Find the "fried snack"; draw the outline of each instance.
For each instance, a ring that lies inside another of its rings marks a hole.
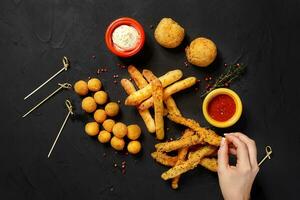
[[[93,92],[96,92],[100,90],[102,86],[102,84],[100,80],[96,78],[93,78],[89,80],[87,84],[88,84],[88,89]]]
[[[136,154],[140,152],[141,151],[141,147],[142,147],[140,142],[138,141],[130,141],[127,146],[127,149],[130,154]]]
[[[156,135],[157,139],[162,140],[164,137],[164,123],[163,114],[164,110],[163,103],[163,88],[161,83],[159,79],[156,79],[151,82],[151,84],[153,92],[152,94],[154,102],[154,111],[155,119]]]
[[[97,109],[94,113],[94,120],[99,123],[103,123],[106,119],[107,117],[106,112],[102,109]]]
[[[159,23],[156,28],[154,34],[154,36],[157,42],[162,46],[166,48],[174,48],[180,45],[184,38],[185,32],[183,28],[176,22],[173,19],[169,18],[163,18]]]
[[[128,73],[129,73],[131,77],[134,81],[138,88],[141,89],[148,85],[148,83],[144,78],[142,74],[132,65],[131,64],[128,68]]]
[[[151,154],[152,158],[155,160],[159,163],[163,165],[172,167],[175,166],[176,163],[178,159],[178,156],[170,156],[165,153],[157,151],[152,153]]]
[[[82,101],[81,106],[84,111],[90,113],[94,112],[97,109],[97,105],[94,99],[95,98],[89,97],[85,97]]]
[[[218,168],[218,163],[216,158],[203,158],[202,160],[201,158],[200,165],[211,171],[216,172],[217,172]]]
[[[120,151],[124,149],[125,143],[124,139],[121,139],[115,136],[113,136],[110,141],[111,146],[115,149],[115,150]]]
[[[98,136],[98,141],[101,143],[106,143],[110,141],[111,137],[111,133],[105,130],[104,130],[100,131],[100,132]]]
[[[141,131],[140,127],[136,124],[132,124],[132,125],[127,126],[128,131],[127,135],[128,139],[132,140],[136,140],[140,137],[141,133]]]
[[[105,109],[106,114],[111,117],[112,117],[116,116],[119,112],[119,107],[118,103],[114,102],[108,102],[110,103],[106,104]]]
[[[167,180],[175,177],[188,171],[193,169],[198,165],[202,158],[203,158],[206,156],[208,156],[216,150],[216,147],[211,145],[207,145],[207,146],[202,147],[194,153],[187,159],[189,160],[184,161],[178,165],[175,166],[165,172],[161,175],[162,179]]]
[[[191,43],[185,50],[187,59],[190,63],[200,67],[205,67],[211,64],[215,59],[217,55],[217,48],[214,42],[206,38],[200,37],[195,39],[191,42]]]
[[[152,158],[159,163],[165,166],[174,167],[178,159],[178,156],[170,156],[165,153],[156,151],[156,152],[151,153]],[[217,172],[218,166],[217,159],[215,158],[210,158],[206,157],[202,159],[201,160],[199,164],[209,170],[215,172]]]
[[[174,99],[171,96],[169,97],[165,100],[164,101],[165,105],[166,103],[167,109],[168,112],[164,113],[164,117],[165,115],[165,114],[170,112],[171,113],[178,114],[176,115],[181,115],[181,114],[178,108],[177,107],[177,106]],[[149,83],[155,79],[156,79],[156,77],[152,72],[152,71],[145,69],[144,69],[142,73],[143,73],[143,75]]]
[[[188,152],[189,147],[184,147],[186,148],[182,148],[178,150],[178,159],[175,165],[176,166],[182,163],[186,158],[186,156]],[[172,179],[171,186],[173,189],[177,189],[178,188],[178,184],[180,177],[180,175],[176,176],[176,177]],[[182,138],[185,138],[193,135],[194,133],[189,130],[190,129],[186,129],[183,134]]]
[[[90,122],[86,124],[85,127],[85,131],[87,135],[92,136],[96,136],[99,132],[99,124],[96,122]]]
[[[169,114],[168,117],[170,120],[174,122],[188,127],[195,131],[200,138],[200,139],[209,144],[216,146],[220,146],[220,144],[222,137],[218,135],[212,130],[201,127],[197,122],[191,119],[184,118],[184,117],[173,114]]]
[[[169,86],[165,89],[164,88],[163,96],[163,100],[167,99],[169,97],[173,94],[188,88],[192,86],[196,83],[196,78],[194,77],[190,77],[183,80],[177,82]],[[152,107],[153,103],[153,97],[150,97],[150,98],[146,100],[142,103],[140,105],[138,108],[138,109],[143,110],[147,109],[151,107]]]
[[[96,103],[100,105],[103,105],[107,102],[108,98],[108,94],[106,92],[102,91],[98,91],[93,95],[95,96],[93,96]]]
[[[135,106],[133,105],[138,105],[143,101],[148,98],[152,95],[152,88],[151,84],[146,85],[144,88],[130,94],[125,101],[125,105],[130,105]],[[181,78],[182,76],[183,75],[181,70],[172,70],[174,71],[170,71],[164,75],[159,78],[159,79],[161,82],[163,88],[175,82]]]
[[[171,114],[175,114],[181,116],[181,113],[176,104],[175,100],[170,96],[169,98],[168,96],[168,98],[164,100],[164,102],[167,108],[168,112],[169,113]]]
[[[168,142],[159,143],[155,145],[155,148],[158,150],[156,151],[168,152],[182,148],[188,147],[199,144],[203,143],[202,139],[197,134],[193,134],[193,135],[188,136],[184,138],[180,138],[180,139]],[[188,131],[189,132],[194,133],[194,131],[190,129],[187,129],[186,132]]]
[[[143,111],[139,110],[138,111],[144,122],[147,128],[147,129],[150,133],[154,133],[155,131],[155,124],[154,120],[151,115],[148,109]],[[121,82],[121,84],[127,94],[129,95],[136,91],[132,83],[127,79],[122,79]]]
[[[78,95],[83,96],[87,95],[89,91],[88,89],[88,85],[85,81],[81,80],[77,81],[74,85],[74,90]]]
[[[149,83],[155,79],[157,78],[153,73],[152,71],[145,69],[142,71],[142,73],[145,78]]]

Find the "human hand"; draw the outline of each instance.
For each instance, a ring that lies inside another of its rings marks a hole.
[[[231,133],[229,134],[224,134],[226,138],[222,138],[221,144],[218,153],[218,172],[219,182],[222,193],[225,200],[246,200],[250,199],[250,194],[253,182],[259,170],[257,162],[257,154],[256,145],[254,141],[245,135],[241,133]],[[236,166],[229,166],[229,153],[235,155],[237,158]]]

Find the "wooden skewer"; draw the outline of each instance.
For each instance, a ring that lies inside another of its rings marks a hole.
[[[270,159],[271,159],[270,155],[272,154],[272,150],[271,146],[267,146],[265,147],[266,155],[259,163],[258,166],[260,166],[267,158]]]
[[[61,90],[64,89],[68,89],[72,87],[73,86],[69,83],[60,83],[57,85],[61,86],[53,92],[39,103],[28,111],[27,113],[22,116],[24,118],[33,111],[45,102],[50,98]]]
[[[69,116],[74,114],[73,112],[73,108],[71,102],[67,99],[65,102],[66,106],[68,110],[68,113],[58,133],[50,150],[48,154],[48,158],[49,158],[57,142],[64,127],[69,117]]]
[[[63,68],[61,69],[52,76],[38,87],[25,97],[24,96],[24,100],[25,100],[41,88],[54,78],[59,74],[64,71],[65,71],[69,68],[70,64],[68,58],[64,56],[62,60],[63,64]]]

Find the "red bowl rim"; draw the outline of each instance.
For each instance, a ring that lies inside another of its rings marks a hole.
[[[145,35],[144,30],[141,24],[135,20],[131,18],[127,17],[123,17],[118,19],[117,19],[110,24],[107,29],[105,35],[105,41],[108,48],[111,52],[118,56],[123,57],[130,57],[138,53],[142,48],[144,44],[145,40]],[[140,41],[136,46],[135,48],[129,51],[123,51],[125,52],[119,51],[115,48],[113,43],[112,40],[112,34],[114,29],[122,25],[128,25],[133,27],[137,30],[141,37]]]

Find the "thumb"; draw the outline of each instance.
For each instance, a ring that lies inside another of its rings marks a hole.
[[[228,147],[228,145],[226,139],[223,137],[221,141],[221,143],[220,147],[218,151],[218,171],[227,169],[227,168],[229,165]]]

